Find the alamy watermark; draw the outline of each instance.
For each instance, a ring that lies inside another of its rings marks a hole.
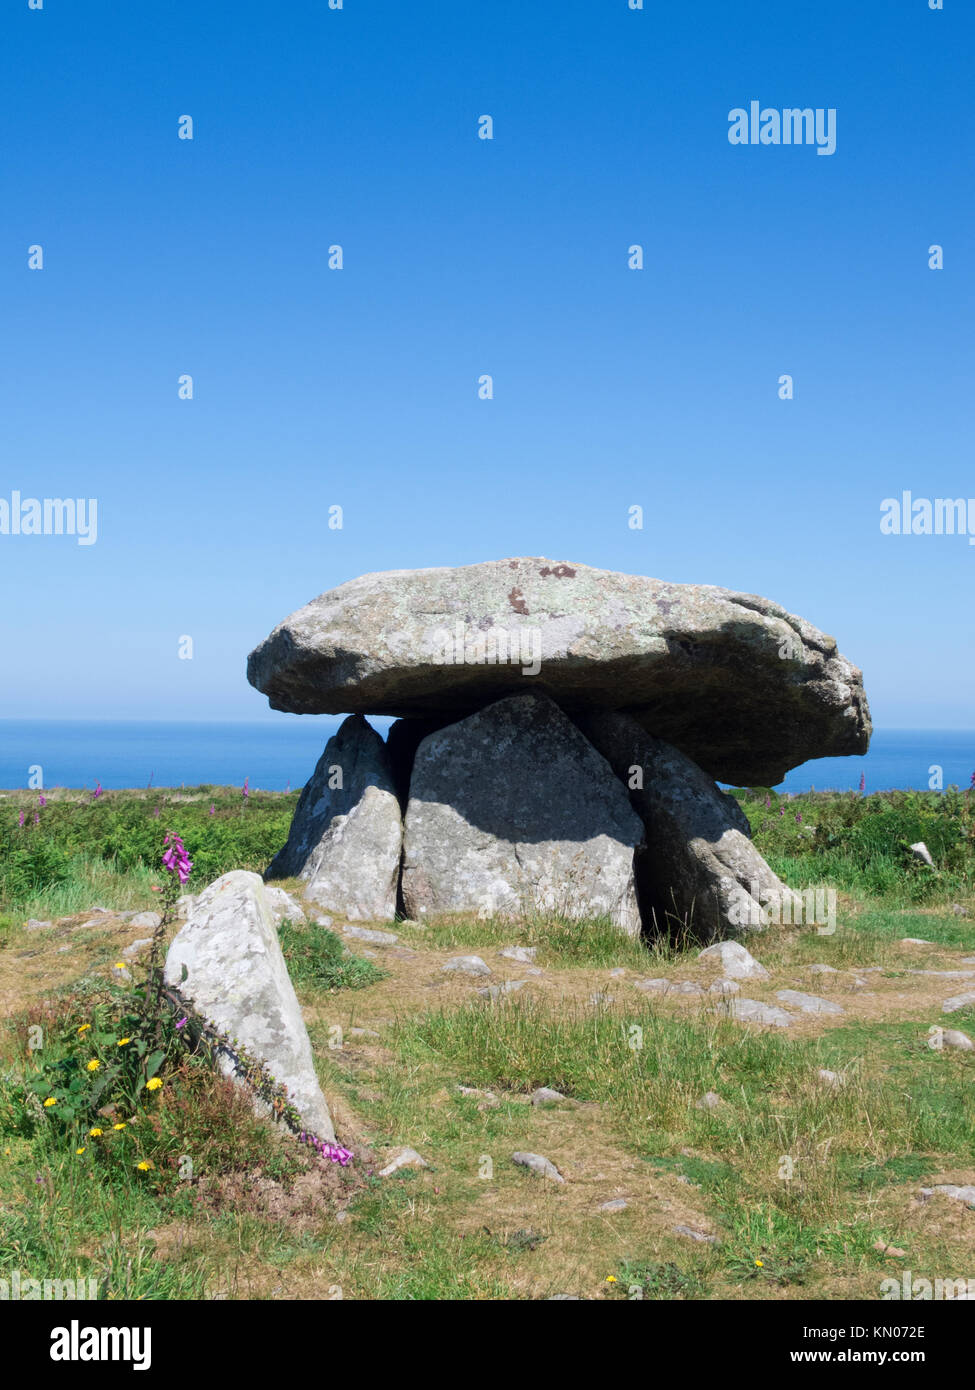
[[[456,622],[452,633],[449,629],[437,629],[429,638],[432,649],[431,659],[437,664],[452,665],[521,665],[523,675],[534,676],[539,674],[541,668],[542,646],[541,630],[536,627],[522,627],[509,629],[496,625],[483,629],[470,629],[462,622]]]
[[[9,499],[0,496],[0,535],[76,535],[78,545],[94,545],[97,540],[97,498],[45,498],[23,497],[20,491],[13,490]]]
[[[816,926],[818,935],[833,935],[836,930],[837,893],[834,888],[808,888],[801,891],[772,889],[763,889],[757,881],[752,881],[748,889],[736,884],[731,891],[727,917],[733,925],[754,930],[770,925]]]
[[[10,1272],[9,1277],[0,1277],[0,1301],[75,1301],[79,1300],[94,1301],[100,1297],[98,1279],[81,1277],[64,1279],[38,1279],[30,1277],[15,1269]]]
[[[735,108],[728,112],[729,127],[728,136],[729,143],[740,145],[816,145],[818,155],[832,155],[836,149],[836,108],[762,108],[759,101],[753,99],[747,108]]]
[[[904,1270],[901,1278],[887,1278],[881,1281],[881,1298],[885,1300],[934,1301],[975,1300],[975,1278],[948,1278],[936,1277],[933,1281],[925,1277],[913,1277],[911,1270]]]
[[[904,490],[899,498],[885,498],[881,502],[880,531],[886,535],[968,535],[970,545],[975,545],[975,498],[915,498],[909,490]]]

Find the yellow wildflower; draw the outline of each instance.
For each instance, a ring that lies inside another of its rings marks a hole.
[[[149,1171],[152,1167],[151,1161],[143,1160],[136,1165],[139,1171]]]
[[[76,1155],[83,1155],[86,1150],[84,1146],[83,1146],[76,1149]]]
[[[764,1262],[756,1258],[755,1262],[755,1266],[759,1268],[764,1267]]]
[[[113,1125],[113,1129],[117,1131],[121,1130],[125,1128],[127,1122],[120,1122]]]
[[[103,1130],[98,1127],[94,1127],[89,1130],[89,1137],[99,1137],[103,1135]]]
[[[47,1097],[43,1103],[45,1108],[50,1107],[56,1105],[57,1101],[57,1097]]]
[[[162,1079],[154,1077],[146,1083],[146,1090],[153,1091],[160,1089],[163,1085]]]
[[[87,1065],[87,1071],[92,1072],[96,1071],[100,1068],[101,1062],[97,1059],[91,1059]]]
[[[606,1278],[605,1282],[610,1283],[614,1283],[618,1282],[615,1276],[610,1275]]]
[[[117,1046],[121,1047],[126,1045],[131,1042],[131,1037],[125,1037],[117,1041]]]
[[[87,1023],[80,1026],[77,1031],[79,1036],[80,1035],[87,1031],[92,1027]]]

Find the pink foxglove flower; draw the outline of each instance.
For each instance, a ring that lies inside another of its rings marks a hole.
[[[162,861],[167,871],[177,877],[181,886],[185,886],[193,867],[181,838],[173,832],[167,832],[164,842],[165,851],[162,857]]]

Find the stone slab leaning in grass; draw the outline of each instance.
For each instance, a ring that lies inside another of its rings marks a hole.
[[[541,694],[524,694],[500,700],[476,714],[426,737],[416,752],[405,824],[402,890],[405,909],[411,917],[458,912],[525,917],[535,911],[555,911],[575,919],[607,917],[632,936],[641,930],[634,875],[634,851],[642,844],[643,830],[622,786],[607,763],[552,700]]]
[[[240,1043],[251,1056],[265,1061],[275,1080],[286,1087],[307,1128],[328,1143],[336,1140],[331,1116],[316,1076],[310,1043],[299,1004],[287,970],[262,879],[255,873],[238,870],[223,875],[198,895],[187,920],[170,945],[165,967],[165,979],[198,1014]],[[221,1054],[220,1066],[226,1075],[234,1075],[233,1061]]]
[[[328,743],[298,802],[287,842],[266,871],[268,879],[296,876],[304,881],[303,897],[324,909],[352,920],[392,919],[395,915],[402,840],[402,818],[389,758],[382,738],[360,714],[346,719]]]

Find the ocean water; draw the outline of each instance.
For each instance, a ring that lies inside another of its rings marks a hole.
[[[32,768],[41,767],[44,787],[94,787],[98,781],[104,788],[189,786],[203,783],[242,786],[246,777],[254,789],[278,790],[301,787],[310,775],[329,737],[342,720],[332,716],[283,717],[279,720],[244,723],[177,723],[120,721],[0,720],[0,789],[27,788]],[[892,730],[877,730],[866,756],[815,760],[790,771],[779,790],[789,791],[858,789],[863,774],[868,792],[897,788],[927,789],[937,767],[941,770],[941,786],[969,787],[975,765],[975,731]],[[371,722],[384,735],[391,721],[377,718]]]

